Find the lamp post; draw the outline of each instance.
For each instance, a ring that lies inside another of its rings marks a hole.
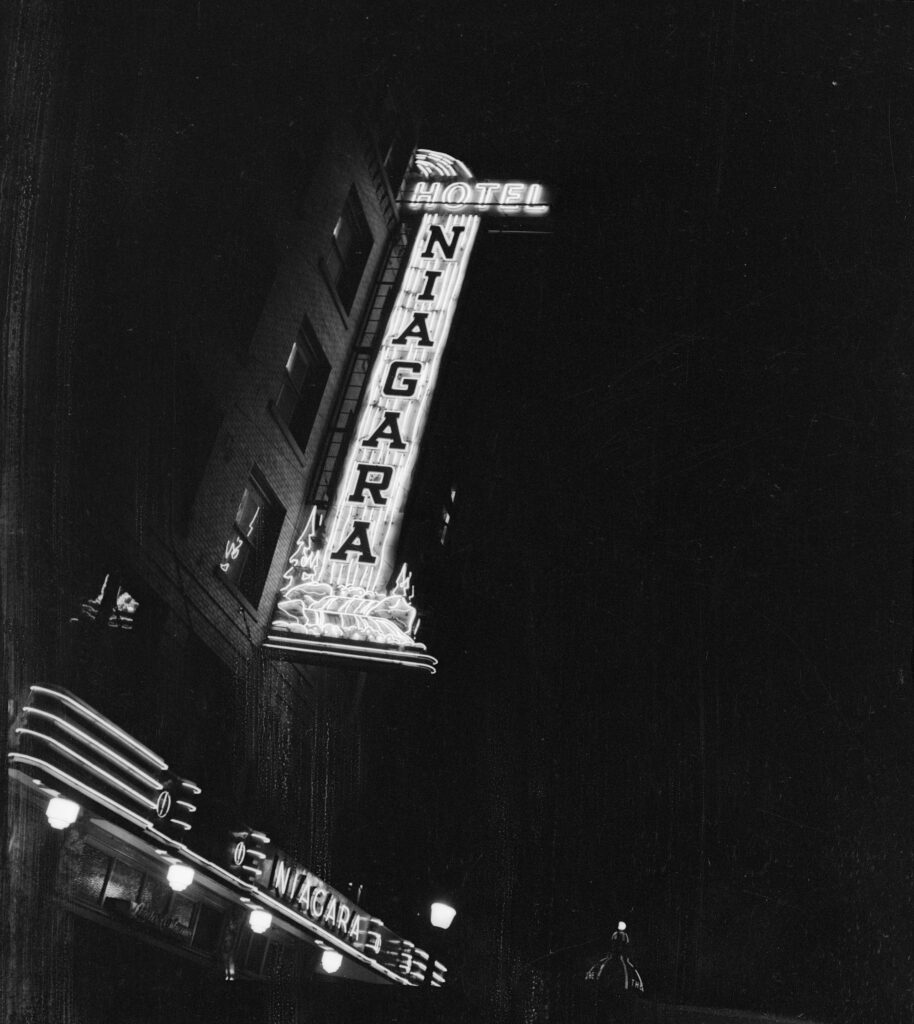
[[[431,927],[429,933],[429,959],[425,976],[425,985],[426,989],[443,987],[445,983],[446,966],[439,959],[443,935],[440,934],[451,927],[457,911],[449,901],[442,899],[433,902],[429,908],[429,923]]]

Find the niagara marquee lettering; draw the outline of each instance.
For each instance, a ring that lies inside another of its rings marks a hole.
[[[397,305],[393,313],[373,371],[370,389],[360,417],[355,448],[339,496],[339,513],[330,538],[330,562],[344,562],[352,558],[365,566],[376,564],[407,484],[427,405],[435,380],[465,262],[477,224],[466,223],[470,219],[454,216],[442,218],[426,217],[415,245]]]
[[[326,931],[336,935],[350,946],[364,952],[378,954],[381,950],[381,933],[369,929],[372,918],[344,896],[306,869],[287,861],[283,854],[276,854],[266,887],[285,903],[320,926]]]

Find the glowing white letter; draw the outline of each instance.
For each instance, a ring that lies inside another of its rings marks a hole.
[[[479,193],[478,206],[484,207],[493,203],[493,194],[501,187],[501,183],[497,182],[476,182],[476,188]]]
[[[454,210],[458,210],[467,204],[471,198],[472,192],[468,183],[461,181],[456,181],[446,186],[442,194],[442,202],[448,208]]]
[[[525,187],[524,183],[513,182],[505,184],[502,194],[502,206],[508,208],[513,207],[522,203]]]
[[[432,204],[438,201],[441,186],[441,182],[433,182],[429,184],[421,181],[417,181],[413,183],[409,198],[410,203],[416,205]]]

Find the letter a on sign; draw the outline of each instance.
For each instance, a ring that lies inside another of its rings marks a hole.
[[[349,535],[336,551],[329,556],[332,560],[344,561],[350,552],[357,552],[359,561],[365,563],[374,563],[376,559],[371,550],[368,534],[369,522],[355,521],[352,525],[352,529]]]
[[[363,447],[376,448],[381,440],[388,441],[390,449],[401,450],[406,449],[406,444],[402,439],[399,429],[399,423],[400,413],[392,411],[385,411],[382,422],[367,439],[360,441]]]
[[[395,344],[400,344],[415,340],[419,346],[431,346],[432,342],[428,335],[426,323],[429,314],[422,312],[418,312],[413,314],[413,320],[405,330],[398,336],[391,340]]]

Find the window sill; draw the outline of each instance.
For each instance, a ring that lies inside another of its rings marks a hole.
[[[306,458],[304,453],[292,435],[283,419],[279,413],[274,399],[268,400],[268,409],[274,421],[279,428],[299,464],[303,469],[306,465]]]

